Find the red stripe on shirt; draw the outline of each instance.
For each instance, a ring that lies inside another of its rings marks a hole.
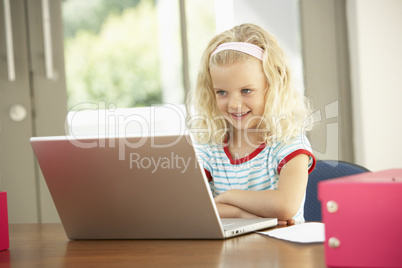
[[[208,179],[208,182],[211,182],[212,181],[212,177],[210,172],[204,168],[204,171]]]
[[[229,159],[231,164],[233,165],[237,165],[242,164],[252,159],[258,155],[266,146],[266,143],[262,143],[261,145],[250,154],[240,159],[233,159],[229,151],[228,146],[226,146],[224,147],[224,151],[226,155]]]
[[[293,152],[288,155],[278,164],[278,168],[277,168],[279,175],[281,171],[281,170],[286,163],[287,163],[296,156],[300,154],[305,154],[313,158],[313,162],[308,172],[309,174],[313,171],[314,167],[315,169],[316,161],[313,155],[310,151],[304,149],[300,149]]]

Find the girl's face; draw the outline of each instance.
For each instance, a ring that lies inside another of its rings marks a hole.
[[[251,59],[247,61],[225,65],[217,65],[211,66],[210,70],[213,86],[216,96],[217,105],[220,111],[237,130],[255,129],[261,120],[264,113],[267,84],[263,71],[261,62],[257,59]]]

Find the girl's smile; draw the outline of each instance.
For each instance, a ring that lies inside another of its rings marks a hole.
[[[234,119],[237,120],[241,120],[245,119],[250,112],[249,110],[248,112],[240,113],[233,113],[231,114]]]
[[[217,105],[220,111],[237,130],[254,129],[261,120],[264,114],[265,104],[265,97],[267,85],[263,71],[261,61],[257,59],[249,59],[249,60],[231,64],[211,66],[210,71],[213,85],[216,95],[216,99]]]

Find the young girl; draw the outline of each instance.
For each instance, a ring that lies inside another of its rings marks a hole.
[[[274,37],[258,26],[251,24],[242,24],[218,35],[211,40],[203,55],[196,88],[189,97],[189,117],[187,123],[197,145],[197,153],[204,167],[221,218],[251,217],[278,218],[281,224],[304,220],[303,208],[308,175],[314,168],[315,162],[310,145],[304,133],[308,124],[309,109],[302,92],[296,88],[292,82],[292,76],[283,53]]]

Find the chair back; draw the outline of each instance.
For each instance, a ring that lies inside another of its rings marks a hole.
[[[366,172],[370,172],[367,168],[351,163],[343,161],[331,160],[317,160],[315,168],[309,175],[306,193],[306,198],[304,208],[304,217],[306,221],[322,221],[321,212],[321,203],[318,199],[317,194],[317,185],[320,181],[342,177]]]

